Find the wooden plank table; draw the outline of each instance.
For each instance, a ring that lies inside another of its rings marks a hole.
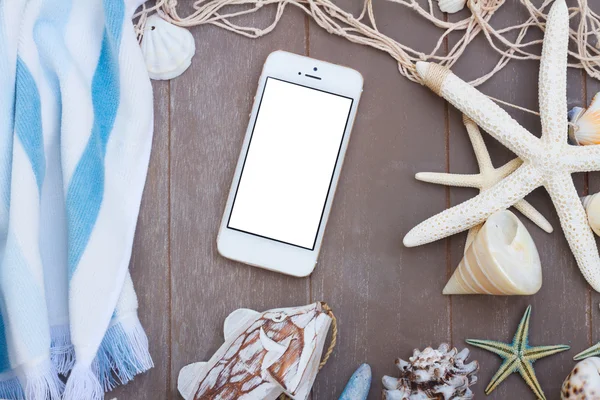
[[[192,66],[184,75],[169,82],[155,82],[155,131],[153,152],[135,242],[131,268],[140,300],[140,316],[147,330],[156,367],[106,397],[122,399],[179,399],[175,384],[181,366],[209,358],[222,343],[223,318],[241,306],[260,310],[327,300],[338,316],[340,333],[335,353],[316,379],[312,400],[336,400],[350,375],[361,362],[372,364],[374,379],[370,399],[381,399],[381,376],[396,375],[395,357],[409,358],[413,349],[446,342],[463,348],[465,338],[485,338],[509,341],[528,303],[533,305],[531,344],[570,344],[573,350],[537,362],[536,372],[548,399],[558,399],[560,384],[573,366],[572,356],[600,339],[598,296],[584,281],[561,233],[557,216],[543,188],[527,197],[550,221],[557,231],[548,235],[521,217],[538,245],[544,272],[544,287],[533,297],[441,296],[441,290],[462,256],[465,233],[419,248],[404,248],[402,238],[409,229],[432,214],[475,195],[474,191],[431,185],[414,180],[416,171],[477,172],[477,165],[459,113],[427,89],[402,78],[390,56],[327,34],[299,10],[289,6],[274,33],[254,41],[208,25],[192,29],[198,48]],[[229,261],[217,254],[216,236],[262,65],[268,54],[278,48],[355,68],[365,76],[364,92],[316,271],[307,279],[291,278]],[[379,29],[402,42],[426,51],[434,45],[440,32],[410,11],[384,0],[374,3]],[[513,62],[481,88],[485,93],[536,110],[538,62]],[[459,76],[469,80],[489,71],[498,58],[483,38],[478,38],[454,69]],[[569,70],[569,106],[585,104],[600,88],[600,84],[577,70]],[[483,390],[501,362],[495,355],[474,348],[472,358],[481,362],[480,381],[474,388],[477,398],[484,398]],[[488,398],[493,399],[535,399],[521,378],[513,375]],[[508,2],[492,21],[499,26],[525,19],[524,10],[516,1]],[[600,174],[581,174],[575,178],[581,194],[600,190]],[[497,166],[514,156],[486,134],[486,141]],[[508,111],[532,132],[540,132],[539,118],[522,112]],[[268,9],[247,18],[253,25],[266,26],[275,14]],[[342,7],[356,14],[362,9],[360,0],[339,0]]]

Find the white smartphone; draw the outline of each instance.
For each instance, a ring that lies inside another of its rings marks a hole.
[[[224,257],[254,266],[298,277],[307,276],[314,270],[362,90],[363,80],[361,74],[352,69],[277,50],[269,55],[264,65],[253,107],[217,238],[218,250]]]

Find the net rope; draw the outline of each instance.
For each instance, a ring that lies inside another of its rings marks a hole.
[[[362,11],[357,17],[347,12],[329,0],[197,0],[192,3],[192,11],[187,15],[180,15],[177,0],[157,0],[152,7],[144,4],[135,16],[137,20],[136,28],[140,41],[145,31],[147,16],[157,11],[166,21],[184,27],[211,24],[250,38],[259,38],[273,31],[280,20],[286,7],[291,6],[299,8],[329,33],[340,36],[352,42],[371,47],[387,53],[397,61],[400,74],[414,82],[423,83],[416,70],[415,63],[419,61],[435,62],[447,68],[452,68],[465,52],[466,48],[478,35],[483,35],[490,46],[500,57],[492,69],[469,83],[474,86],[479,86],[503,69],[512,60],[540,60],[542,38],[530,38],[530,30],[544,31],[548,11],[553,0],[544,0],[538,8],[529,0],[518,0],[528,13],[526,20],[506,27],[494,28],[491,23],[492,18],[507,0],[467,0],[468,16],[457,21],[449,21],[439,10],[435,0],[420,0],[428,5],[423,7],[417,0],[385,0],[409,9],[440,29],[440,35],[432,49],[423,51],[415,49],[391,38],[378,29],[373,8],[373,0],[365,0]],[[570,35],[569,67],[585,70],[590,77],[600,80],[600,16],[589,7],[588,0],[577,0],[577,6],[569,8],[571,22]],[[265,27],[246,26],[235,22],[242,16],[257,12],[267,6],[275,7],[276,11],[272,21]],[[460,38],[446,51],[443,44],[451,33],[461,33]]]

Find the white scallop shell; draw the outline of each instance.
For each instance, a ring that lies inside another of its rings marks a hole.
[[[569,138],[572,143],[578,145],[595,145],[600,144],[600,93],[593,97],[593,99],[588,109],[585,109],[578,107],[573,108],[569,113],[569,119],[570,123],[569,130]]]
[[[147,20],[141,46],[144,57],[150,78],[157,80],[167,80],[172,79],[182,74],[190,65],[196,49],[193,35],[186,29],[172,24],[164,20],[157,14],[153,14]]]
[[[466,0],[438,0],[438,4],[440,9],[442,12],[451,13],[455,13],[461,10],[465,7],[466,3]]]

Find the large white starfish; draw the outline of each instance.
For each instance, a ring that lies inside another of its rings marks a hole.
[[[468,229],[482,222],[493,213],[509,207],[540,186],[544,186],[548,192],[560,218],[562,228],[581,271],[588,282],[596,291],[600,291],[600,258],[592,231],[587,222],[586,214],[571,177],[572,172],[600,171],[600,145],[580,146],[570,146],[567,142],[567,60],[569,17],[565,0],[556,0],[548,16],[539,75],[539,100],[543,137],[538,138],[530,133],[487,97],[443,67],[430,63],[419,62],[416,68],[429,87],[469,117],[523,160],[523,165],[492,188],[465,202],[428,219],[411,230],[404,238],[404,244],[410,247],[428,243]]]
[[[479,169],[479,174],[458,174],[423,172],[417,173],[415,177],[418,180],[431,183],[457,187],[467,187],[479,189],[480,193],[488,190],[508,176],[521,166],[522,162],[519,158],[515,158],[499,168],[494,167],[490,156],[478,126],[475,122],[465,115],[463,115],[463,121],[475,154]],[[525,200],[521,200],[513,204],[515,208],[546,232],[550,233],[554,230],[551,225],[542,214],[537,211],[532,205]],[[465,251],[473,240],[482,225],[477,225],[469,230],[465,246]]]

